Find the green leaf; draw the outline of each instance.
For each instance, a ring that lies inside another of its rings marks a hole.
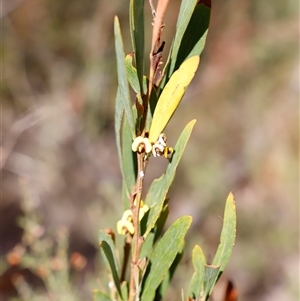
[[[96,301],[112,301],[109,295],[98,290],[94,290],[93,293],[93,300]]]
[[[115,267],[116,267],[117,273],[119,273],[119,265],[115,252],[115,246],[114,242],[109,234],[107,234],[105,230],[100,229],[99,231],[99,235],[98,237],[100,246],[100,248],[102,243],[104,240],[108,244],[112,251],[113,259]],[[109,267],[109,263],[107,260],[106,256],[104,257],[106,266]]]
[[[176,60],[181,42],[182,38],[190,20],[197,2],[197,0],[182,0],[178,17],[176,27],[175,35],[171,48],[170,56],[166,65],[167,66],[169,61],[170,63],[168,75],[168,78],[174,71]]]
[[[180,249],[181,249],[184,238],[187,232],[190,227],[192,221],[192,217],[188,216],[184,216],[175,221],[166,232],[156,246],[153,252],[150,257],[149,263],[146,269],[149,269],[149,273],[146,278],[144,284],[141,296],[141,300],[153,300],[155,295],[156,290],[166,275],[176,256]]]
[[[192,257],[194,269],[194,273],[190,282],[188,293],[189,298],[192,300],[198,300],[203,292],[204,286],[204,268],[206,263],[204,254],[200,246],[196,245],[195,246],[192,253]]]
[[[124,300],[128,300],[128,283],[124,281],[123,281],[121,285],[121,289],[123,298]]]
[[[149,140],[154,143],[157,141],[158,137],[161,133],[169,121],[179,104],[184,95],[185,91],[187,87],[190,83],[193,78],[198,67],[199,61],[200,60],[199,56],[193,56],[184,62],[177,71],[176,70],[163,90],[158,100],[154,113],[149,133]]]
[[[174,66],[175,70],[181,65],[183,61],[192,56],[196,55],[200,56],[204,48],[210,19],[210,14],[211,10],[206,5],[201,4],[196,6],[193,13],[187,28],[182,39],[176,58],[174,58],[176,61]]]
[[[222,274],[228,262],[231,255],[235,240],[236,230],[236,210],[234,201],[234,197],[232,193],[230,193],[227,198],[226,203],[224,215],[223,226],[220,239],[220,243],[211,266],[208,266],[205,277],[206,284],[205,285],[205,295],[207,300],[213,290],[214,286]]]
[[[218,247],[217,251],[212,264],[216,266],[220,266],[220,274],[217,276],[220,277],[226,266],[230,258],[233,248],[235,242],[236,232],[236,210],[233,193],[230,193],[227,198],[226,203],[224,215],[223,226],[220,239],[220,243]]]
[[[119,269],[118,264],[114,250],[114,244],[110,236],[102,230],[100,230],[99,233],[99,241],[101,249],[106,257],[103,258],[107,259],[105,261],[107,266],[109,266],[114,282],[115,285],[118,292],[122,299],[122,296],[120,284],[120,280],[118,275],[119,273]]]
[[[130,29],[133,49],[134,49],[136,65],[138,77],[138,81],[140,86],[141,96],[145,91],[143,88],[144,61],[144,0],[130,0]]]
[[[132,54],[128,54],[125,59],[125,61],[127,73],[128,80],[130,85],[135,92],[136,93],[142,95],[142,90],[141,92],[139,81],[137,72],[136,68],[132,65],[133,58]],[[146,76],[143,76],[143,91],[146,92],[147,90],[147,80]]]
[[[215,283],[215,281],[218,275],[220,270],[220,266],[209,265],[205,265],[204,274],[204,286],[203,299],[207,301],[214,287]]]
[[[126,116],[124,116],[123,126],[122,131],[122,163],[121,161],[123,172],[123,179],[125,184],[126,190],[126,199],[123,199],[125,209],[129,209],[129,202],[130,196],[132,192],[133,186],[135,185],[137,173],[137,156],[135,152],[133,152],[131,147],[132,143],[132,138],[129,125]]]
[[[172,280],[174,274],[183,256],[185,246],[185,242],[183,240],[181,247],[181,248],[177,254],[167,274],[160,285],[157,293],[162,298],[165,294]]]
[[[120,90],[120,88],[118,88],[117,92],[115,110],[115,117],[114,115],[115,123],[115,129],[116,143],[118,156],[121,172],[124,179],[123,163],[122,156],[121,137],[122,118],[124,109],[123,105],[122,96]]]
[[[120,280],[117,272],[116,265],[114,260],[114,256],[112,250],[110,246],[106,241],[102,241],[100,245],[100,246],[104,253],[110,266],[111,271],[114,282],[117,290],[122,299],[123,299],[122,296],[120,284]]]
[[[117,62],[118,84],[117,104],[116,106],[120,112],[121,105],[124,110],[130,127],[133,139],[135,137],[135,128],[132,110],[131,109],[131,102],[129,93],[129,89],[126,70],[125,59],[124,49],[123,44],[120,27],[119,21],[117,17],[115,17],[114,27],[115,41],[116,54]]]
[[[146,257],[148,259],[152,251],[152,249],[154,245],[160,236],[162,232],[167,218],[169,213],[168,205],[166,204],[165,204],[156,223],[155,228],[153,228],[146,238],[144,243],[143,243],[140,255],[141,259],[142,258]],[[141,233],[142,233],[146,232],[142,230],[142,224],[141,226]],[[145,219],[143,219],[142,222],[143,223]],[[144,225],[147,226],[147,225],[148,224]]]
[[[170,161],[167,167],[165,174],[158,179],[154,180],[150,187],[148,194],[146,198],[146,204],[151,208],[149,214],[147,225],[147,229],[144,235],[145,239],[149,233],[154,227],[163,207],[164,201],[168,192],[170,186],[175,176],[175,173],[178,165],[190,136],[196,120],[191,120],[186,126],[180,136],[174,148],[174,152]]]

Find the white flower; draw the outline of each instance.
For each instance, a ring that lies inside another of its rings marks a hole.
[[[134,234],[134,227],[132,223],[127,220],[124,220],[122,219],[117,222],[117,232],[121,235],[125,235],[129,232],[130,234]]]
[[[167,146],[166,141],[167,143],[167,138],[165,133],[161,133],[159,136],[159,137],[156,143],[158,143],[165,147]]]
[[[157,143],[153,145],[152,148],[152,153],[154,157],[158,157],[163,155],[164,153],[164,149],[166,148],[162,145],[158,143]]]
[[[145,153],[150,153],[152,149],[152,147],[151,143],[149,139],[141,136],[137,136],[139,137],[136,137],[132,144],[132,151],[140,153],[147,152]]]
[[[129,209],[123,213],[122,219],[118,221],[116,226],[117,228],[117,232],[121,235],[125,235],[129,232],[132,236],[133,235],[135,231],[133,223],[133,212]],[[141,221],[145,214],[149,209],[149,206],[143,203],[145,202],[141,201],[140,205],[139,214],[139,221]]]

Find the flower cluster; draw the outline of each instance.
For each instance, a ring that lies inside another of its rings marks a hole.
[[[132,151],[140,153],[145,153],[149,156],[152,152],[153,157],[165,156],[163,157],[168,158],[169,155],[173,153],[173,149],[172,148],[167,146],[167,140],[166,136],[163,132],[161,135],[160,133],[158,140],[152,145],[150,141],[147,137],[144,137],[140,136],[136,137],[132,144]]]
[[[122,219],[117,222],[117,232],[121,235],[125,235],[129,232],[132,236],[134,234],[133,215],[133,213],[131,209],[127,210],[123,213]],[[141,201],[139,213],[139,222],[144,217],[145,213],[149,210],[149,206],[143,203],[145,202]]]

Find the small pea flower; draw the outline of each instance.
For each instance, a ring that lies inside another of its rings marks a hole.
[[[166,141],[167,143],[167,138],[165,133],[161,133],[159,136],[158,141],[157,139],[157,143],[158,143],[163,146],[165,147],[167,146]]]
[[[139,217],[139,221],[141,221],[141,220],[144,216],[147,211],[149,210],[149,206],[146,204],[141,200],[140,203]],[[134,206],[136,206],[136,201],[134,201]]]
[[[163,155],[164,153],[164,149],[166,148],[162,145],[158,143],[155,143],[152,147],[152,153],[154,157],[158,157]]]
[[[149,206],[143,203],[145,202],[141,201],[139,213],[139,221],[141,221],[144,216],[149,209]]]
[[[128,232],[133,235],[134,233],[133,219],[133,215],[131,210],[126,210],[123,214],[122,219],[117,222],[117,232],[121,235],[126,235]]]
[[[152,153],[154,157],[164,156],[166,158],[173,153],[173,148],[167,146],[167,138],[165,133],[161,133],[158,138],[158,139],[152,147]]]
[[[132,151],[140,153],[147,152],[145,153],[150,153],[152,149],[152,147],[151,143],[149,139],[141,136],[137,136],[139,137],[136,137],[132,144]]]
[[[126,210],[123,214],[122,219],[117,222],[117,232],[121,235],[125,235],[129,232],[132,236],[133,235],[135,231],[133,223],[133,214],[131,210]],[[149,209],[149,206],[143,203],[145,202],[141,201],[140,205],[139,216],[139,221],[141,221],[145,214]]]
[[[127,233],[134,234],[134,228],[133,223],[122,219],[117,222],[117,232],[121,235],[126,235]]]

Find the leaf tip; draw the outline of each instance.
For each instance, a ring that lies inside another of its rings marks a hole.
[[[235,205],[235,201],[234,196],[232,192],[230,192],[227,198],[227,202],[229,202],[233,204],[234,205]]]
[[[189,222],[189,224],[191,224],[193,220],[193,217],[191,216],[187,216],[187,218]]]
[[[198,68],[200,61],[200,57],[199,55],[195,55],[190,57],[186,60],[186,64],[185,65],[181,65],[183,66],[187,65],[188,68],[195,74]]]

